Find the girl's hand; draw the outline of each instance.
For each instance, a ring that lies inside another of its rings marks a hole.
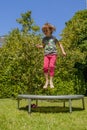
[[[38,44],[35,46],[38,48],[43,48],[43,46]]]
[[[67,53],[63,52],[63,56],[66,56],[66,54]]]

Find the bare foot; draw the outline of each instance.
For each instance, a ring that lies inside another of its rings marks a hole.
[[[54,88],[53,82],[50,82],[50,88]]]
[[[47,81],[43,87],[45,90],[48,86],[48,83]]]

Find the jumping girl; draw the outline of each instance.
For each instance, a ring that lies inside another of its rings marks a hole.
[[[42,45],[37,45],[38,48],[44,48],[44,61],[43,68],[46,81],[44,86],[42,87],[46,89],[48,86],[48,84],[50,84],[50,88],[54,88],[53,81],[55,67],[56,63],[57,55],[57,50],[56,45],[58,44],[62,52],[63,56],[66,56],[66,54],[62,45],[57,39],[55,39],[57,38],[52,35],[53,33],[56,29],[54,26],[48,23],[45,23],[42,28],[42,32],[43,32],[45,36],[44,37],[42,40]],[[48,78],[50,75],[50,80],[48,80]]]

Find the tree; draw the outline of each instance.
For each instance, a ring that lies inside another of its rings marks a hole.
[[[40,30],[39,26],[36,26],[33,19],[32,19],[31,15],[31,11],[27,11],[26,13],[22,13],[21,16],[21,18],[16,19],[17,22],[22,25],[22,30],[24,33],[28,33],[29,31],[32,32],[30,31],[35,31],[35,32]]]
[[[41,87],[42,82],[43,82],[40,75],[42,75],[41,67],[42,63],[42,52],[37,50],[36,48],[36,44],[41,42],[41,35],[39,34],[37,34],[37,30],[35,28],[35,23],[33,27],[33,22],[29,22],[31,19],[31,13],[28,12],[26,17],[26,12],[24,16],[23,14],[23,19],[19,20],[21,21],[19,22],[23,24],[23,32],[21,31],[17,28],[12,30],[6,38],[5,42],[2,47],[0,51],[0,97],[6,97],[17,96],[19,92],[20,93],[36,93],[36,89],[38,92],[38,87]],[[30,27],[27,29],[28,25]],[[27,18],[30,17],[29,19]]]
[[[66,46],[68,55],[69,66],[73,67],[71,69],[74,76],[75,74],[75,80],[76,78],[75,83],[76,81],[75,88],[77,83],[77,88],[76,88],[78,93],[82,93],[83,89],[86,89],[86,83],[84,82],[85,80],[84,73],[82,72],[86,71],[85,67],[87,67],[87,10],[84,10],[76,12],[74,16],[67,22],[66,21],[66,25],[61,35],[62,35],[62,41]]]

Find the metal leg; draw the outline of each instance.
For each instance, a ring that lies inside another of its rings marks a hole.
[[[65,101],[63,101],[63,106],[65,109]]]
[[[20,98],[19,100],[18,98],[18,110],[19,108]]]
[[[72,106],[71,99],[69,99],[69,108],[70,114],[72,111]]]
[[[28,105],[28,112],[31,113],[31,99],[28,99],[29,104]]]
[[[83,99],[82,97],[82,99],[83,111],[85,108],[84,97]]]

